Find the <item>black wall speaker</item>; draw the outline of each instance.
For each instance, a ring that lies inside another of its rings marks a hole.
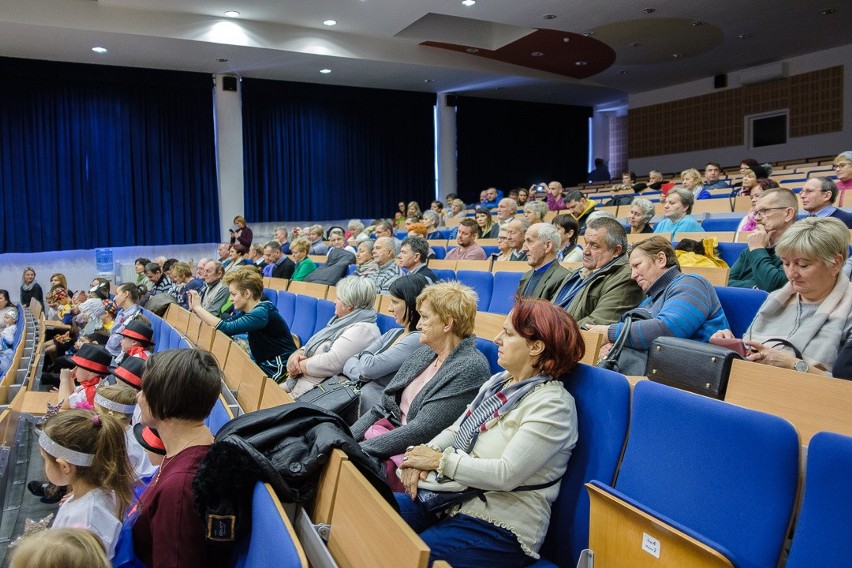
[[[726,88],[728,81],[727,74],[720,74],[715,76],[714,77],[714,88],[717,89]]]
[[[234,76],[223,76],[222,81],[222,91],[238,91],[238,83],[237,85],[238,78]]]
[[[456,107],[458,99],[457,95],[447,95],[446,98],[446,106],[449,107]]]

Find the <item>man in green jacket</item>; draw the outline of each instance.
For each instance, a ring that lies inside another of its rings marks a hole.
[[[626,252],[627,248],[627,240],[625,228],[615,219],[604,217],[599,217],[588,222],[584,237],[585,243],[583,250],[583,267],[566,279],[554,296],[553,303],[562,307],[575,318],[580,326],[600,324],[606,325],[616,322],[624,312],[637,306],[644,297],[644,292],[631,278],[631,270]]]

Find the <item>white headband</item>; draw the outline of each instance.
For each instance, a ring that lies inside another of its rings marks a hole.
[[[39,431],[39,443],[42,449],[50,455],[58,459],[62,459],[71,464],[82,467],[88,467],[92,465],[94,458],[94,454],[88,454],[65,448],[54,441],[43,431]]]
[[[123,414],[129,415],[133,414],[136,408],[136,404],[128,405],[122,404],[108,399],[99,393],[95,394],[94,403],[108,410],[114,411]]]

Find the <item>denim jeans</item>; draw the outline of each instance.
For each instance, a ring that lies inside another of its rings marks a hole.
[[[535,560],[522,551],[519,541],[512,532],[482,520],[461,514],[440,519],[422,508],[417,501],[413,501],[406,493],[395,493],[402,517],[430,548],[430,563],[438,559],[448,561],[454,568],[511,567],[526,566]]]

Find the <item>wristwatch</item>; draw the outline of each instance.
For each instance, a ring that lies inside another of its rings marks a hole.
[[[797,360],[794,366],[794,370],[801,372],[808,372],[809,370],[809,365],[803,360]]]

